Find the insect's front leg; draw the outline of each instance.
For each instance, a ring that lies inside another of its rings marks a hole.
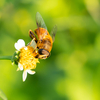
[[[38,40],[37,39],[35,35],[32,30],[29,30],[29,34],[30,38],[35,40],[36,44]]]

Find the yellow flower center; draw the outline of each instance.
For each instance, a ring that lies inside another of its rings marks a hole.
[[[23,69],[35,69],[36,67],[36,63],[39,63],[38,59],[36,58],[35,57],[37,53],[36,54],[36,50],[34,50],[34,48],[29,46],[25,46],[27,47],[24,47],[20,49],[20,53],[19,58],[20,56],[19,62],[23,67]]]

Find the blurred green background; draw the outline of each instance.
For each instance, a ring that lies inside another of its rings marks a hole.
[[[39,12],[42,16],[47,26],[49,33],[56,23],[58,29],[52,51],[51,50],[51,55],[48,59],[44,60],[40,60],[40,64],[37,64],[37,68],[35,69],[36,73],[35,75],[28,75],[28,76],[25,82],[22,82],[22,71],[16,71],[18,66],[12,66],[11,61],[5,60],[0,60],[0,88],[5,94],[9,100],[100,100],[100,29],[100,2],[97,0],[0,0],[0,56],[7,56],[11,55],[15,52],[14,43],[19,39],[24,39],[27,45],[31,40],[28,34],[29,30],[33,30],[37,28],[35,18],[36,12]]]

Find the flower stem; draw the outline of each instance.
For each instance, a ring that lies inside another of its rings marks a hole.
[[[0,60],[11,60],[12,58],[12,56],[0,56]]]

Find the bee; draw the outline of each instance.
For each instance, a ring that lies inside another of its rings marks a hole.
[[[54,26],[52,31],[51,32],[51,36],[47,30],[47,28],[43,19],[39,12],[37,12],[36,15],[36,23],[38,28],[34,30],[34,33],[31,29],[29,32],[29,35],[33,42],[33,39],[36,43],[36,48],[38,51],[37,56],[36,54],[36,58],[43,59],[45,59],[49,57],[50,55],[51,49],[52,51],[52,46],[54,41],[56,32],[57,30],[57,26],[56,25]]]

